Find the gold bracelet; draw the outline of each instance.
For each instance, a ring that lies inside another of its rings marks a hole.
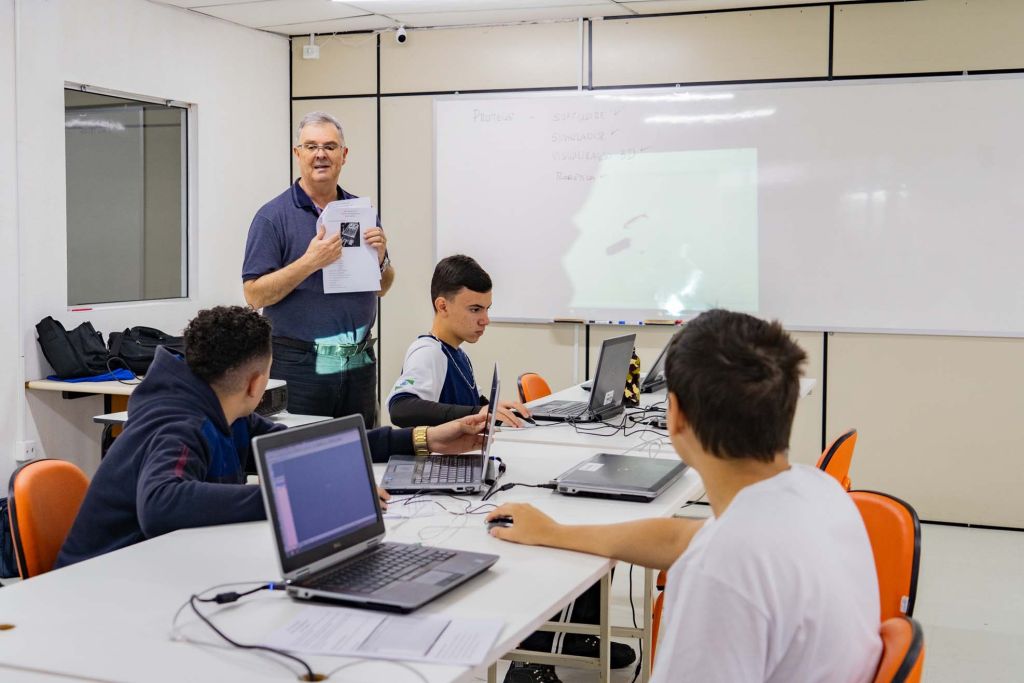
[[[427,427],[423,426],[413,428],[413,443],[415,456],[427,456],[431,454],[427,444]]]

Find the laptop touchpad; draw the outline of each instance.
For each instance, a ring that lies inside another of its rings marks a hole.
[[[431,570],[413,579],[413,582],[419,583],[423,583],[442,586],[447,584],[459,577],[461,575],[438,570]]]
[[[395,466],[394,470],[396,473],[400,473],[405,474],[413,472],[415,466],[412,464],[401,464]]]

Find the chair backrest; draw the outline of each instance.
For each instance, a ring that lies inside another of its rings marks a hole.
[[[901,616],[888,619],[882,623],[880,632],[883,646],[882,656],[873,683],[917,683],[921,680],[925,651],[923,634],[920,624],[911,618]]]
[[[912,506],[897,498],[881,493],[869,491],[851,491],[850,494],[862,515],[872,548],[878,580],[881,612],[880,617],[882,621],[899,616],[912,616],[915,602],[920,558],[921,533],[918,517]]]
[[[520,400],[524,403],[552,394],[552,392],[547,382],[537,373],[528,372],[520,375],[517,382]]]
[[[846,490],[850,489],[851,483],[848,476],[857,439],[857,429],[850,428],[834,440],[823,453],[816,466],[835,478]]]
[[[30,462],[20,467],[12,474],[9,487],[8,508],[16,558],[20,576],[24,579],[44,573],[52,569],[60,549],[77,514],[89,483],[84,473],[72,463],[51,459],[43,459]]]

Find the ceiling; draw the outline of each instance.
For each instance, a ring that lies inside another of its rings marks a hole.
[[[782,4],[781,0],[435,0],[355,0],[340,2],[332,0],[152,0],[162,4],[173,5],[249,27],[287,35],[392,29],[402,25],[410,28],[467,25],[486,25],[575,19],[581,17],[598,17],[744,8]],[[785,5],[820,4],[820,0],[786,0]]]

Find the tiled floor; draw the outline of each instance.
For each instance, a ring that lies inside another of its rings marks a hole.
[[[1024,532],[975,529],[924,524],[922,528],[922,558],[914,617],[922,624],[925,632],[926,655],[924,679],[927,683],[967,683],[977,681],[992,683],[1019,683],[1024,681]],[[628,567],[623,565],[616,575],[613,587],[612,615],[615,623],[626,624],[631,620],[627,589]],[[591,683],[597,680],[596,674],[561,667],[557,672],[564,683]],[[628,683],[634,679],[631,669],[613,672],[612,683]],[[642,597],[642,572],[634,570],[634,593],[639,607]],[[499,682],[508,664],[499,665]]]

